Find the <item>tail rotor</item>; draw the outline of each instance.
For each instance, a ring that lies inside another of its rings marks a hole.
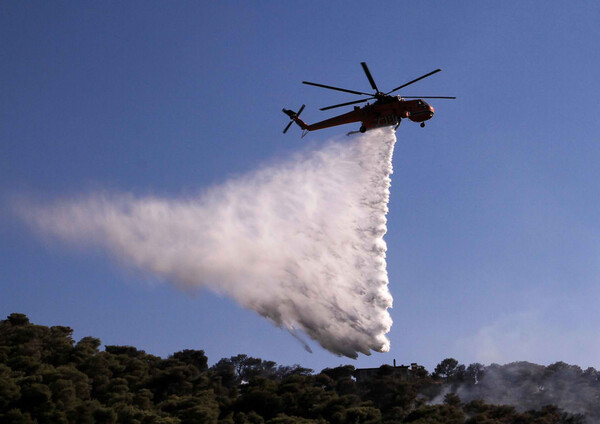
[[[305,107],[304,103],[299,110],[298,112],[293,112],[292,110],[282,109],[283,112],[290,117],[290,121],[283,131],[284,135],[285,134],[293,123],[293,122],[297,122],[296,121]]]

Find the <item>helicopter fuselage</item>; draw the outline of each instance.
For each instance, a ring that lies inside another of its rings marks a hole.
[[[312,131],[355,122],[362,122],[360,132],[365,132],[371,129],[389,126],[395,126],[399,124],[402,119],[408,119],[414,122],[423,122],[432,118],[434,114],[434,108],[424,101],[420,99],[414,100],[405,100],[399,96],[387,96],[376,100],[373,104],[368,104],[362,107],[357,106],[351,111],[313,124],[307,125],[298,118],[298,124],[304,129],[308,131]]]

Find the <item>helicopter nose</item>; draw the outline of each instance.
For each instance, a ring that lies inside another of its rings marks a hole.
[[[435,112],[434,108],[431,106],[429,106],[429,119],[432,118]]]

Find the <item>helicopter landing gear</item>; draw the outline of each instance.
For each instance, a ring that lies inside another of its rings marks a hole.
[[[425,123],[423,121],[420,125],[421,128],[424,128],[425,127]]]
[[[364,125],[360,127],[359,130],[361,133],[365,133],[367,130],[367,129]]]

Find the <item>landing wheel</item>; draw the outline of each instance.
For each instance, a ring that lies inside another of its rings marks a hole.
[[[423,121],[420,125],[421,128],[424,128],[425,127],[425,123]]]
[[[367,129],[364,125],[360,127],[359,130],[361,133],[365,133],[367,130]]]

